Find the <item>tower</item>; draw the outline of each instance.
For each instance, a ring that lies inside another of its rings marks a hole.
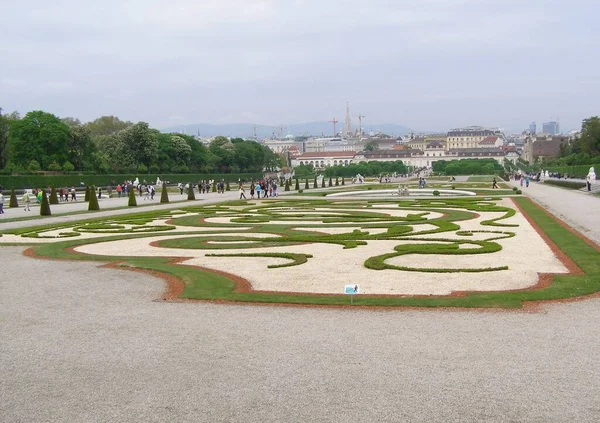
[[[352,132],[352,127],[350,114],[349,105],[347,101],[347,109],[345,118],[343,135],[347,137],[351,136]]]

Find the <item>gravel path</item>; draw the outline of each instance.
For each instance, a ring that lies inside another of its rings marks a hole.
[[[600,299],[548,306],[548,313],[519,313],[343,310],[153,302],[165,288],[161,280],[131,272],[97,268],[97,264],[35,260],[21,256],[21,248],[0,246],[0,422],[321,422],[370,421],[437,422],[594,422],[600,421],[600,371],[598,367]]]

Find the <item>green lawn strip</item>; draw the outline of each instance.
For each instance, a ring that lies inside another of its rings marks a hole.
[[[207,254],[206,257],[257,257],[278,258],[282,258],[287,259],[292,261],[284,264],[270,265],[266,266],[269,268],[278,268],[289,267],[303,264],[307,262],[308,258],[312,258],[313,256],[309,254],[295,253],[237,253],[233,254]]]
[[[495,177],[497,181],[503,180],[501,179],[497,176],[493,175],[477,175],[475,176],[469,176],[467,182],[492,182],[492,181]]]

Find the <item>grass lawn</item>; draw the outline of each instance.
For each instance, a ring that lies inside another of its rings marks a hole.
[[[243,226],[253,226],[250,230],[240,231],[239,236],[231,236],[224,241],[246,242],[247,248],[261,245],[295,245],[305,243],[329,243],[340,244],[347,248],[354,248],[369,240],[381,240],[410,239],[413,224],[417,233],[434,233],[445,245],[405,245],[392,254],[412,253],[423,254],[471,254],[457,246],[462,243],[473,244],[487,252],[499,248],[493,239],[485,241],[444,241],[443,232],[460,230],[456,222],[472,218],[470,211],[504,211],[506,215],[486,222],[492,230],[496,226],[506,226],[507,230],[499,228],[495,239],[510,236],[510,225],[503,225],[502,220],[515,214],[513,209],[495,206],[479,198],[457,198],[390,201],[390,206],[415,208],[419,211],[406,217],[390,217],[374,220],[368,201],[351,202],[357,207],[355,212],[342,216],[332,213],[321,217],[326,227],[341,223],[351,226],[358,225],[363,228],[387,228],[387,232],[371,234],[361,230],[339,235],[331,235],[297,231],[293,228],[304,218],[315,219],[310,210],[315,207],[336,208],[338,204],[324,200],[281,200],[252,206],[244,202],[234,202],[202,207],[187,207],[186,211],[200,211],[199,218],[183,217],[178,224],[193,223],[201,218],[227,214],[228,207],[236,207],[237,218]],[[474,292],[461,297],[439,296],[375,296],[359,295],[354,298],[354,305],[361,306],[403,307],[462,307],[521,308],[525,302],[569,298],[591,294],[600,290],[600,255],[597,250],[553,220],[527,198],[518,197],[515,201],[569,257],[584,271],[584,275],[554,275],[552,285],[539,290],[506,292]],[[181,298],[241,302],[334,305],[349,305],[348,295],[308,295],[284,293],[236,292],[234,282],[225,276],[195,268],[173,264],[170,258],[158,257],[133,257],[78,255],[67,251],[69,247],[114,240],[152,236],[157,233],[129,234],[90,239],[72,239],[36,246],[34,252],[43,257],[79,260],[110,261],[122,261],[121,266],[141,268],[173,275],[186,285]],[[166,242],[168,246],[179,248],[204,248],[210,237],[198,232],[198,237]],[[165,211],[155,211],[131,216],[110,217],[112,223],[136,220],[143,226],[143,221],[163,215]],[[259,240],[243,236],[243,233],[260,232],[282,235],[277,239]],[[303,263],[310,257],[288,255],[294,266]],[[430,212],[443,212],[443,217],[427,220],[422,217]],[[277,213],[278,208],[300,210],[284,217]],[[434,224],[437,228],[419,232],[420,223]],[[235,232],[235,224],[204,224],[198,226],[230,227]],[[368,263],[376,268],[386,259],[375,258]],[[287,221],[278,225],[267,225],[268,220]],[[173,235],[194,233],[173,231]],[[216,248],[229,249],[228,245],[222,244]],[[255,256],[266,256],[256,252]],[[247,253],[252,255],[252,247]]]
[[[487,182],[491,183],[495,177],[498,182],[502,181],[503,180],[496,175],[478,175],[476,176],[469,176],[468,181],[469,182]]]

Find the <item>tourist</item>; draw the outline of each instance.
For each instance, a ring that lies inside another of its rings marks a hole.
[[[74,187],[72,187],[71,190],[71,202],[76,201],[76,191]]]
[[[1,191],[0,193],[0,214],[4,214],[3,206],[4,202],[4,197]]]
[[[120,198],[122,193],[123,189],[120,184],[118,185],[117,185],[116,189],[118,197],[119,198]]]
[[[498,188],[497,182],[495,177],[494,176],[492,183],[492,188],[494,189]]]
[[[530,181],[530,179],[528,175],[525,179],[526,187],[529,187]]]
[[[239,189],[240,199],[246,199],[245,192],[245,191],[242,185],[240,183]]]
[[[149,188],[150,196],[150,200],[154,200],[155,190],[154,186],[152,185],[150,185]]]
[[[25,192],[22,199],[25,203],[25,206],[24,210],[26,211],[30,211],[30,197],[28,193],[26,192]]]
[[[278,185],[274,182],[272,187],[273,191],[273,195],[274,197],[278,197]]]
[[[98,189],[98,199],[101,199],[102,193],[102,189],[100,186]]]
[[[255,186],[253,181],[251,181],[250,187],[250,191],[251,199],[254,199],[255,190]]]
[[[257,199],[259,199],[262,197],[260,196],[261,190],[261,186],[259,182],[257,182],[255,188],[256,196],[257,194]]]

